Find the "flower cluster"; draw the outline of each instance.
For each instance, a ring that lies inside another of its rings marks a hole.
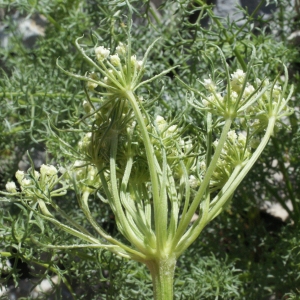
[[[95,189],[99,188],[99,179],[97,176],[98,172],[96,168],[92,165],[88,164],[88,165],[83,161],[75,161],[72,170],[74,173],[76,179],[76,183],[77,183],[81,191],[93,192]]]
[[[95,73],[90,73],[87,85],[89,89],[94,91],[99,85],[106,88],[108,92],[115,95],[123,89],[129,89],[134,90],[135,86],[141,78],[144,69],[142,60],[138,60],[135,55],[128,56],[128,51],[127,46],[120,42],[116,48],[116,52],[110,55],[110,50],[102,46],[95,47],[95,54],[99,67],[98,69],[103,76],[101,80]]]
[[[221,189],[227,181],[232,173],[235,167],[241,167],[245,165],[251,156],[251,150],[249,144],[248,146],[247,137],[242,133],[236,134],[235,130],[230,130],[227,135],[227,139],[223,147],[215,169],[212,176],[210,183],[210,187],[212,191]],[[213,147],[216,149],[219,141],[217,140],[213,143]]]
[[[6,185],[6,190],[10,193],[20,193],[31,200],[43,199],[43,200],[48,202],[51,198],[51,197],[64,195],[66,192],[66,187],[58,177],[58,171],[55,166],[51,165],[47,165],[43,164],[40,168],[40,172],[33,170],[29,169],[27,173],[23,171],[18,170],[15,175],[16,178],[21,190],[20,192],[17,192],[17,188],[15,182],[8,182]],[[63,184],[63,188],[58,188],[57,185],[58,183]]]
[[[243,71],[239,69],[231,75],[231,79],[228,87],[226,93],[222,93],[218,92],[217,87],[211,79],[205,79],[203,84],[206,89],[212,94],[202,99],[202,103],[205,108],[215,114],[225,117],[232,114],[237,110],[236,106],[240,107],[246,103],[251,95],[255,90],[253,86],[248,83],[244,83],[246,75]],[[243,88],[244,84],[245,86],[244,90]]]
[[[276,84],[270,84],[266,78],[263,82],[257,78],[254,86],[247,81],[246,73],[239,69],[231,75],[230,81],[225,92],[218,91],[217,87],[211,79],[207,79],[202,83],[210,94],[202,97],[202,108],[224,118],[247,117],[248,119],[252,119],[251,124],[246,124],[256,128],[260,127],[262,129],[266,128],[269,119],[272,115],[276,115],[276,110],[283,110],[278,119],[279,119],[285,114],[289,114],[290,112],[289,108],[285,105],[286,101],[282,96],[282,91],[280,86]]]

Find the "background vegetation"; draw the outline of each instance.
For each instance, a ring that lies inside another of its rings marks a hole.
[[[260,78],[267,76],[273,80],[282,69],[282,62],[287,66],[290,74],[290,83],[296,85],[292,105],[296,111],[275,134],[260,160],[239,188],[227,210],[213,221],[180,259],[176,270],[175,299],[300,299],[300,252],[299,245],[300,191],[298,187],[300,176],[300,158],[299,107],[300,101],[299,74],[299,43],[287,37],[299,28],[299,15],[296,9],[287,10],[294,5],[287,0],[271,3],[276,10],[266,19],[257,13],[250,14],[241,8],[242,20],[221,19],[213,14],[213,5],[200,1],[162,1],[161,5],[156,7],[149,1],[104,1],[100,0],[76,1],[13,1],[5,0],[0,2],[2,32],[8,42],[0,48],[1,69],[0,92],[0,190],[4,190],[7,180],[14,180],[15,170],[29,166],[26,151],[30,153],[38,169],[42,162],[62,163],[68,161],[68,155],[51,132],[49,123],[59,129],[64,129],[83,112],[82,102],[85,97],[83,84],[61,73],[56,66],[56,59],[69,70],[84,74],[89,69],[75,48],[74,42],[77,37],[84,35],[84,42],[92,46],[98,37],[106,47],[114,49],[119,41],[126,41],[126,27],[128,12],[133,11],[132,48],[140,56],[156,37],[163,37],[151,52],[145,77],[156,74],[171,66],[179,65],[174,71],[148,87],[151,92],[144,95],[144,99],[157,100],[152,112],[175,117],[186,105],[186,89],[177,81],[176,76],[198,89],[201,85],[199,81],[212,76],[217,79],[224,70],[221,59],[211,45],[216,44],[223,50],[231,71],[245,67],[255,46],[257,57],[257,68]],[[92,250],[72,250],[60,252],[45,252],[30,241],[30,236],[40,236],[47,243],[58,244],[62,241],[72,243],[72,237],[43,222],[28,222],[28,212],[21,207],[2,200],[0,204],[0,234],[1,284],[10,288],[19,286],[28,277],[33,287],[44,279],[59,275],[63,283],[56,286],[52,299],[152,299],[151,278],[145,269],[136,263],[118,259],[108,252]],[[21,18],[32,20],[41,32],[31,47],[26,44],[17,21]],[[106,207],[95,201],[92,210],[108,231],[117,235],[113,217]],[[60,200],[60,207],[67,209],[72,217],[82,224],[88,226],[76,203],[75,195],[71,193]],[[265,213],[260,208],[266,201],[279,203],[288,210],[288,219],[284,222]],[[75,133],[55,131],[61,138],[76,147],[79,137]],[[201,118],[190,108],[185,111],[187,121],[198,125],[201,134]],[[40,299],[47,299],[47,295],[40,295]],[[29,293],[22,298],[31,299]],[[292,204],[292,209],[287,206],[288,201]]]

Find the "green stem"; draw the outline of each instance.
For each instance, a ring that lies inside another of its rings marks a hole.
[[[212,158],[209,166],[206,172],[200,187],[197,193],[186,214],[182,216],[175,236],[173,242],[173,247],[176,247],[179,241],[182,237],[185,231],[189,225],[193,215],[199,207],[199,205],[203,199],[203,196],[207,190],[207,188],[209,185],[211,177],[215,169],[222,150],[232,123],[232,119],[227,119],[225,122],[222,133],[219,140],[218,145]],[[209,206],[209,203],[204,203],[206,204],[202,212],[201,219],[206,223],[207,214]]]
[[[227,200],[233,193],[244,178],[253,166],[259,157],[266,146],[273,132],[276,120],[276,116],[271,116],[273,117],[270,117],[268,126],[266,130],[266,132],[260,144],[255,151],[252,156],[236,178],[230,187],[227,189],[219,200],[211,210],[209,211],[208,218],[210,220],[215,217]]]
[[[162,200],[160,196],[159,189],[159,185],[158,176],[156,168],[155,156],[153,148],[147,128],[142,114],[136,99],[132,91],[125,91],[125,96],[129,101],[131,105],[138,123],[144,143],[149,169],[150,176],[152,185],[152,190],[154,209],[154,215],[155,231],[157,238],[157,247],[158,253],[164,249],[164,245],[166,241],[164,238],[167,230],[167,217],[168,209],[167,202]]]
[[[173,300],[173,288],[174,274],[176,263],[175,255],[167,258],[163,258],[156,260],[147,261],[146,264],[151,274],[153,285],[154,300]]]

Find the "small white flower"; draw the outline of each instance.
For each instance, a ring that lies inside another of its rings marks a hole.
[[[224,97],[219,93],[217,93],[216,96],[216,101],[218,101],[220,103],[224,102]]]
[[[167,129],[167,133],[171,134],[175,132],[177,129],[177,125],[173,125],[171,126]]]
[[[47,165],[43,164],[40,169],[40,174],[41,172],[42,176],[52,176],[57,174],[58,170],[52,165]]]
[[[158,115],[155,120],[155,122],[159,130],[159,131],[163,131],[167,125],[167,123],[163,117]]]
[[[136,65],[138,70],[141,69],[142,65],[143,65],[143,61],[142,60],[138,60],[136,63]]]
[[[5,186],[5,187],[7,191],[7,192],[11,193],[15,193],[17,192],[16,187],[17,189],[15,182],[7,182]]]
[[[281,86],[280,86],[276,84],[273,89],[273,96],[275,101],[278,101],[280,99],[281,93]]]
[[[100,47],[95,48],[95,52],[96,56],[99,61],[103,61],[105,59],[109,56],[110,50],[102,46],[98,46]]]
[[[136,55],[132,55],[131,58],[131,62],[135,67],[136,59]]]
[[[232,75],[231,73],[231,77],[232,81],[242,83],[244,80],[246,74],[240,69],[237,69],[236,72],[235,71]]]
[[[237,135],[234,130],[230,130],[232,131],[229,131],[227,135],[228,139],[232,141],[233,142],[237,139]]]
[[[116,53],[120,55],[121,56],[126,54],[126,46],[122,43],[120,42],[118,46],[116,48]]]
[[[40,173],[39,172],[35,170],[34,172],[34,176],[37,181],[40,177]]]
[[[255,90],[255,88],[251,85],[247,85],[249,86],[245,86],[247,87],[245,88],[243,96],[246,98],[248,98]]]
[[[238,96],[237,92],[233,91],[231,91],[231,92],[230,96],[231,94],[230,98],[233,104],[234,103],[237,101],[238,97]]]
[[[24,177],[25,176],[24,171],[22,171],[18,170],[15,175],[15,177],[16,177],[19,184],[21,184],[22,181]]]
[[[261,85],[261,80],[259,78],[255,78],[256,85],[259,86]]]
[[[244,146],[246,143],[246,136],[240,133],[238,136],[238,143]]]
[[[183,148],[185,144],[184,140],[181,138],[180,138],[179,142],[179,146]]]
[[[200,181],[193,175],[190,175],[189,177],[189,181],[190,187],[195,189],[196,188],[200,185]]]
[[[59,172],[62,174],[64,174],[67,170],[65,167],[61,166],[59,168]]]
[[[214,141],[213,144],[214,148],[216,148],[218,146],[219,140],[218,139]]]
[[[121,61],[118,55],[119,54],[114,54],[116,55],[112,55],[110,56],[110,60],[112,64],[112,65],[116,66],[120,66],[121,65]]]
[[[81,167],[85,165],[85,162],[84,161],[77,160],[73,163],[75,164],[72,166],[76,168]]]
[[[200,169],[201,171],[205,171],[206,169],[206,165],[205,161],[201,161],[200,164]]]
[[[135,68],[139,69],[141,67],[142,63],[142,62],[137,60],[136,57],[136,55],[132,55],[131,58],[131,65],[134,69]]]
[[[24,178],[22,181],[21,185],[24,186],[29,186],[33,183],[32,182],[30,179]]]
[[[166,123],[163,117],[159,115],[158,114],[155,120],[156,124],[159,124],[157,125],[162,124]]]
[[[216,86],[213,81],[209,78],[210,79],[204,79],[204,83],[203,84],[205,88],[211,92],[216,90]]]
[[[209,107],[210,103],[210,102],[204,99],[202,99],[202,103],[205,107]]]
[[[246,75],[242,70],[239,69],[231,75],[231,86],[232,90],[236,91],[240,91],[240,90],[242,86]]]
[[[88,89],[93,90],[98,86],[98,84],[94,82],[88,81],[87,84]]]

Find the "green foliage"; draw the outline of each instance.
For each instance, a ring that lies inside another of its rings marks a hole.
[[[126,40],[127,15],[132,10],[134,19],[132,31],[134,53],[141,58],[149,44],[157,37],[163,37],[149,55],[145,78],[149,78],[171,67],[178,66],[162,79],[147,85],[143,92],[144,98],[156,97],[157,101],[152,110],[153,115],[160,114],[170,118],[178,115],[186,103],[186,89],[175,80],[176,76],[196,89],[202,89],[201,81],[211,76],[216,82],[225,72],[219,53],[210,44],[218,45],[223,51],[230,71],[240,68],[244,69],[255,46],[257,55],[256,72],[260,78],[268,77],[274,79],[282,69],[282,62],[288,67],[291,81],[296,87],[293,102],[293,108],[299,107],[299,48],[286,40],[288,30],[299,26],[292,13],[284,10],[289,1],[281,1],[272,20],[254,19],[244,11],[247,21],[242,27],[229,19],[223,20],[214,15],[210,6],[200,1],[164,1],[157,10],[149,1],[5,1],[1,2],[0,7],[4,12],[2,23],[9,35],[9,42],[7,48],[0,48],[1,63],[0,98],[0,178],[1,190],[5,190],[5,183],[13,178],[19,162],[28,149],[33,156],[35,149],[47,149],[47,161],[67,163],[69,152],[58,143],[58,137],[75,148],[80,138],[75,132],[63,131],[83,115],[84,85],[66,75],[56,67],[56,59],[70,71],[83,75],[90,69],[75,48],[75,39],[83,35],[83,42],[92,48],[98,41],[114,50],[120,41]],[[300,178],[299,155],[300,148],[299,113],[297,109],[285,122],[292,127],[282,126],[272,139],[271,145],[241,186],[227,211],[204,230],[203,235],[184,254],[178,263],[175,280],[175,299],[260,299],[274,294],[279,300],[285,296],[291,299],[299,299],[299,227],[300,214],[298,182]],[[36,240],[46,244],[78,244],[80,240],[67,234],[25,210],[23,206],[1,201],[0,220],[0,257],[3,266],[8,258],[15,258],[10,267],[0,269],[3,283],[19,283],[18,261],[28,262],[34,285],[58,273],[65,287],[57,287],[56,298],[61,299],[64,291],[81,299],[152,299],[151,279],[145,268],[136,263],[116,258],[113,254],[95,249],[85,249],[43,250]],[[286,199],[292,200],[294,209],[289,211],[289,218],[295,223],[287,228],[271,229],[260,219],[256,204],[268,200],[281,203],[284,207]],[[41,14],[46,22],[44,35],[38,37],[34,46],[29,48],[22,43],[23,38],[12,15],[16,10],[29,19]],[[64,198],[58,198],[60,207],[74,220],[89,230],[93,231],[78,207],[75,193],[69,192]],[[113,235],[117,234],[111,211],[102,202],[94,200],[91,207],[94,217]],[[200,132],[203,121],[192,107],[185,111],[187,123],[197,124]],[[279,172],[284,178],[279,182],[274,181],[273,175]],[[254,81],[256,74],[252,72],[249,79]]]

